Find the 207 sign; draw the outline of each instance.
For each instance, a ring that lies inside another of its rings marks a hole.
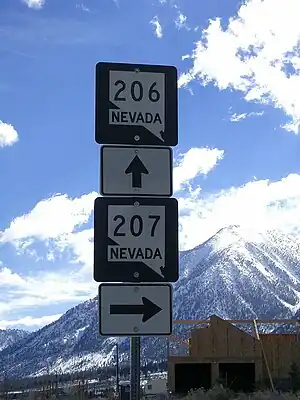
[[[94,217],[94,279],[99,282],[103,281],[118,282],[122,281],[129,282],[175,282],[178,278],[178,213],[177,200],[172,198],[108,198],[102,197],[96,199]]]
[[[135,215],[131,216],[127,222],[126,219],[123,215],[116,215],[113,217],[113,221],[118,223],[113,233],[114,237],[126,236],[126,231],[121,233],[121,228],[125,225],[126,230],[126,221],[129,226],[129,233],[127,228],[127,233],[135,237],[138,237],[142,235],[144,231],[146,225],[146,228],[149,228],[149,224],[145,223],[141,215]],[[153,221],[152,225],[150,229],[150,237],[155,237],[155,230],[158,223],[161,219],[161,215],[148,215],[148,219]]]
[[[178,144],[177,109],[177,72],[176,67],[145,65],[98,63],[96,67],[96,142],[100,144],[124,144],[173,146]]]

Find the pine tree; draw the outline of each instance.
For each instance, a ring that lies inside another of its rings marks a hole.
[[[289,373],[291,384],[292,389],[294,393],[300,390],[300,370],[299,366],[296,362],[292,362],[291,364]]]

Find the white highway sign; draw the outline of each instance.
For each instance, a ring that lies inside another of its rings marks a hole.
[[[146,336],[169,335],[172,333],[172,284],[123,284],[104,283],[99,286],[99,326],[100,334],[106,336]]]
[[[106,63],[101,62],[96,65],[96,142],[100,144],[124,144],[174,146],[178,144],[177,100],[177,71],[175,67],[169,66],[136,64]]]
[[[173,198],[150,198],[140,197],[128,198],[100,197],[95,200],[94,215],[94,279],[98,282],[175,282],[178,278],[178,207],[177,200]]]
[[[168,147],[106,146],[102,146],[100,158],[101,160],[101,194],[109,196],[120,196],[125,195],[130,196],[134,195],[139,196],[165,196],[167,197],[172,195],[172,150]]]

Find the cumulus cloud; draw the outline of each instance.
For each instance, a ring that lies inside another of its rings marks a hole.
[[[3,296],[0,300],[0,310],[1,320],[13,310],[15,312],[46,306],[50,306],[65,303],[84,301],[96,295],[97,285],[92,279],[92,271],[87,275],[83,275],[80,270],[72,270],[67,266],[62,270],[54,272],[46,272],[48,271],[39,272],[34,275],[21,275],[15,272],[11,269],[5,266],[0,269],[0,288]]]
[[[261,112],[257,112],[243,113],[237,114],[239,113],[233,113],[230,117],[230,121],[233,122],[239,122],[249,117],[257,116],[261,116],[265,113],[263,111]]]
[[[199,174],[206,175],[217,165],[218,161],[222,159],[224,155],[224,151],[219,149],[199,148],[191,148],[188,152],[182,155],[181,156],[177,166],[173,169],[173,182],[174,192],[177,192],[182,189],[185,185],[190,183],[190,181],[197,177]]]
[[[42,9],[45,4],[45,0],[21,0],[30,8],[35,9],[37,10]]]
[[[0,120],[0,148],[6,147],[7,146],[11,146],[17,142],[19,138],[18,133],[15,129],[11,124],[4,123],[4,122]]]
[[[272,182],[268,180],[254,180],[240,187],[233,187],[213,195],[206,195],[200,196],[198,191],[195,196],[187,198],[179,198],[180,218],[180,241],[181,249],[190,249],[205,241],[220,229],[229,225],[235,224],[262,232],[272,228],[289,234],[293,234],[300,237],[299,218],[296,216],[300,215],[300,174],[291,174],[278,181]]]
[[[163,37],[162,27],[157,16],[155,16],[150,22],[151,25],[153,25],[154,29],[155,36],[160,39],[161,38]]]
[[[175,22],[176,27],[180,30],[180,29],[184,28],[188,30],[190,30],[187,23],[187,16],[186,16],[181,12],[179,11],[176,19]]]
[[[242,4],[236,16],[230,18],[225,28],[225,22],[219,18],[211,19],[196,45],[192,55],[193,66],[179,77],[179,86],[183,87],[196,78],[204,85],[212,83],[221,90],[232,89],[243,93],[245,101],[252,101],[271,105],[284,111],[290,120],[282,127],[297,134],[300,127],[300,53],[299,49],[300,31],[299,19],[300,11],[300,2],[296,0],[250,0]]]
[[[32,239],[44,240],[53,239],[58,239],[63,236],[72,232],[77,228],[88,222],[93,208],[93,202],[97,195],[96,191],[77,198],[70,198],[66,195],[58,194],[51,197],[52,198],[42,200],[27,214],[17,217],[11,222],[9,227],[0,233],[0,242],[13,242],[17,244],[21,241],[29,241],[29,246]]]
[[[83,10],[82,11],[90,13],[91,11],[89,8],[84,5],[85,4],[79,3],[81,4],[76,4],[76,8],[79,9]]]
[[[62,314],[55,314],[53,315],[48,315],[40,317],[25,316],[25,317],[19,319],[13,320],[1,320],[0,323],[0,329],[6,329],[19,327],[24,327],[25,329],[30,327],[39,328],[43,326],[51,323],[55,321],[60,318]]]

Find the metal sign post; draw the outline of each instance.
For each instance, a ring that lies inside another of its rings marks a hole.
[[[135,336],[137,337],[131,337],[130,340],[130,376],[131,390],[131,394],[130,399],[133,400],[140,400],[140,337]]]
[[[176,282],[179,276],[178,253],[178,207],[177,200],[171,197],[173,193],[173,181],[172,150],[169,146],[176,146],[178,142],[178,124],[177,69],[172,66],[99,62],[96,67],[95,138],[97,143],[102,145],[100,153],[100,192],[103,197],[96,198],[94,206],[94,281],[103,283],[99,286],[99,333],[105,336],[131,336],[130,352],[131,370],[131,400],[140,400],[140,337],[147,336],[172,335],[172,285],[168,282]]]

